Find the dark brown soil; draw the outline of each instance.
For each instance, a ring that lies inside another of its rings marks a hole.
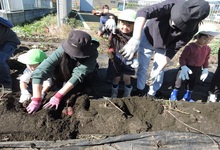
[[[203,83],[199,81],[192,97],[198,102],[194,103],[188,103],[181,100],[171,104],[168,100],[172,85],[174,83],[177,70],[176,65],[177,59],[174,58],[173,62],[169,65],[165,74],[164,84],[157,95],[161,100],[156,101],[152,101],[144,97],[137,97],[135,93],[136,81],[135,76],[132,80],[134,90],[131,98],[122,98],[123,88],[123,83],[120,84],[119,98],[111,100],[105,99],[103,97],[110,97],[111,87],[110,83],[105,79],[107,63],[108,59],[104,51],[100,53],[98,60],[99,64],[99,69],[96,75],[93,76],[93,82],[86,81],[86,84],[80,85],[63,98],[62,102],[57,110],[49,110],[41,109],[36,113],[31,115],[27,113],[23,106],[18,102],[20,94],[19,89],[19,82],[16,78],[21,74],[25,66],[16,61],[16,57],[38,43],[27,43],[27,41],[20,46],[15,55],[10,61],[10,66],[12,71],[13,85],[13,93],[2,97],[0,103],[0,142],[10,141],[43,140],[62,140],[82,138],[87,139],[93,137],[90,135],[103,135],[104,137],[143,132],[164,130],[194,132],[200,131],[207,134],[220,135],[220,130],[219,126],[220,122],[220,103],[205,103],[208,95],[207,91],[214,71],[216,67],[215,63],[210,64],[210,73],[208,79]],[[72,116],[63,116],[62,111],[67,105],[66,101],[70,102],[68,106],[73,107],[74,113]],[[44,49],[51,53],[59,43],[57,44],[48,44]],[[53,89],[47,95],[43,103],[46,103],[55,92]],[[105,39],[100,39],[102,50],[106,49]],[[181,99],[183,93],[180,93],[179,99]],[[215,55],[210,59],[215,59]]]

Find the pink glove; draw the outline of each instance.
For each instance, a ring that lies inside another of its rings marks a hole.
[[[51,100],[42,107],[47,109],[47,108],[51,109],[52,107],[56,106],[56,110],[57,109],[61,99],[62,99],[63,95],[57,92],[57,93],[50,99]]]
[[[40,108],[42,99],[40,98],[32,98],[32,101],[31,102],[26,109],[29,114],[36,112],[36,111]]]

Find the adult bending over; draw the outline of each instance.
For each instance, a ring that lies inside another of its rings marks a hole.
[[[203,0],[167,0],[160,3],[149,6],[144,7],[137,12],[137,17],[135,22],[133,36],[124,47],[121,51],[123,55],[129,59],[131,59],[139,47],[138,56],[139,65],[137,75],[137,89],[140,96],[145,95],[144,90],[146,82],[146,75],[150,62],[153,53],[155,52],[153,67],[148,82],[149,86],[148,96],[152,99],[155,95],[157,90],[161,87],[163,79],[163,70],[166,65],[174,56],[178,50],[189,42],[193,36],[198,30],[198,26],[204,18],[206,18],[209,14],[210,8],[209,3]]]

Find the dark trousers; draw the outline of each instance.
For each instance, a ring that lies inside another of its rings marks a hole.
[[[215,94],[220,94],[220,67],[218,66],[216,70],[212,79],[211,84],[209,90],[210,93]]]
[[[17,47],[17,45],[13,43],[7,42],[2,45],[0,45],[0,84],[1,84],[6,88],[12,88],[12,81],[10,73],[10,69],[7,61],[8,61],[11,56],[12,56],[15,51]]]
[[[189,74],[189,80],[186,80],[185,83],[185,89],[192,91],[193,91],[194,88],[198,79],[200,79],[201,71],[201,67],[189,66],[187,64],[187,67],[191,69],[192,73],[193,74]]]
[[[220,49],[219,47],[218,54],[218,66],[212,78],[211,84],[209,88],[209,92],[213,94],[220,94],[220,78],[219,80],[220,73]]]
[[[210,88],[209,87],[209,92],[213,94],[220,94],[220,50],[219,48],[218,55],[218,65],[216,70],[211,81]]]
[[[101,16],[100,19],[100,23],[99,30],[102,31],[102,29],[108,19],[109,18],[104,17],[106,16]]]

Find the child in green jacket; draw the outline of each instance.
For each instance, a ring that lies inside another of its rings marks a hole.
[[[90,35],[84,31],[78,30],[72,30],[69,35],[68,39],[63,42],[61,46],[57,49],[45,60],[36,68],[32,75],[32,79],[33,97],[31,102],[26,109],[28,113],[33,113],[39,110],[42,103],[42,93],[41,95],[43,81],[48,78],[54,76],[59,73],[61,73],[64,84],[57,92],[54,96],[50,98],[49,102],[42,106],[47,109],[54,107],[57,109],[63,97],[79,83],[83,81],[84,77],[95,70],[97,63],[96,59],[98,56],[97,48],[99,45],[97,41],[93,41]],[[60,72],[54,72],[58,66],[60,68]]]

